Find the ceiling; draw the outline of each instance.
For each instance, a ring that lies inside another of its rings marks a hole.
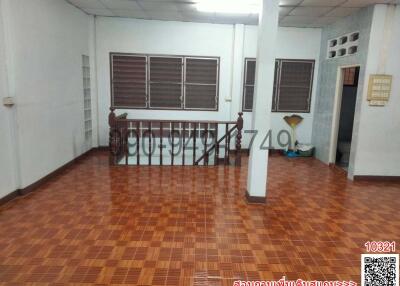
[[[197,22],[229,24],[241,23],[244,24],[257,25],[258,21],[258,14],[227,14],[200,12],[196,10],[196,0],[65,0],[89,14],[101,16],[122,17],[156,20],[184,21]],[[295,27],[323,27],[351,14],[363,7],[373,4],[398,4],[400,0],[280,0],[280,26]]]

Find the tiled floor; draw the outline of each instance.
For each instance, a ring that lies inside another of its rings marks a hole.
[[[291,159],[275,156],[270,159],[268,203],[264,205],[247,205],[244,199],[246,171],[246,163],[242,168],[228,167],[109,167],[106,153],[96,153],[72,167],[66,172],[34,193],[14,200],[0,208],[0,282],[7,285],[36,284],[71,284],[75,283],[149,285],[231,285],[235,279],[279,279],[285,275],[288,279],[347,280],[360,281],[360,254],[365,252],[363,244],[369,240],[395,240],[400,244],[400,185],[393,183],[351,183],[340,170],[329,168],[314,159]]]

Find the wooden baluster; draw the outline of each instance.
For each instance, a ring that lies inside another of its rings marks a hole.
[[[129,136],[127,136],[131,134],[131,133],[129,130],[129,133],[127,128],[126,137],[124,141],[126,142],[125,147],[125,164],[128,165],[129,161],[128,163],[129,148],[129,143],[128,145]],[[130,123],[129,126],[130,127],[131,127]],[[130,130],[130,128],[128,129]]]
[[[227,165],[229,161],[229,152],[228,139],[229,125],[230,124],[226,123],[225,128],[225,136],[226,134],[225,140],[224,157],[224,164]]]
[[[219,151],[219,144],[217,143],[218,141],[218,124],[215,124],[215,130],[214,137],[215,141],[214,139],[215,149],[215,154],[214,165],[218,165]]]
[[[119,131],[119,133],[121,137],[121,143],[120,147],[118,151],[117,164],[119,163],[119,159],[121,159],[121,155],[123,156],[125,151],[124,148],[124,129],[122,128],[122,124],[118,123],[120,124],[117,124],[117,127]]]
[[[185,138],[186,126],[185,126],[186,124],[187,123],[183,122],[183,127],[182,129],[183,133],[182,138],[183,136],[183,142],[182,140],[183,144],[183,150],[182,165],[185,165]]]
[[[197,134],[196,129],[196,123],[193,123],[194,127],[193,128],[193,165],[197,165],[195,164],[196,160],[196,136],[197,136],[196,132]]]
[[[151,130],[152,132],[151,127],[151,122],[147,123],[149,124],[148,128],[149,136],[149,147],[148,160],[148,164],[151,165],[151,159],[152,147],[151,145],[152,141]]]
[[[163,164],[162,155],[163,145],[162,147],[163,133],[163,124],[164,123],[160,122],[160,147],[159,145],[160,151],[160,163],[161,167]]]
[[[111,165],[115,164],[116,158],[116,139],[117,141],[116,134],[116,116],[114,112],[115,109],[111,107],[108,119],[109,127],[109,152],[110,150],[109,157],[109,162]]]
[[[139,156],[140,148],[140,121],[136,122],[136,138],[137,142],[136,147],[137,161],[137,165],[140,165],[140,154]]]
[[[170,124],[172,124],[171,139],[171,150],[172,150],[171,154],[172,152],[171,157],[172,155],[171,160],[171,165],[174,165],[174,127],[175,127],[173,122]]]
[[[235,166],[241,166],[241,144],[242,134],[243,124],[243,120],[242,116],[244,114],[241,112],[238,113],[239,116],[237,120],[237,130],[236,143],[236,147]]]
[[[230,147],[231,135],[232,134],[228,133],[228,151],[227,149],[228,155],[228,165],[232,164],[231,163],[230,160],[230,156],[231,152]]]
[[[127,159],[129,154],[128,145],[128,140],[129,128],[128,130],[129,123],[125,121],[123,124],[123,144],[124,148],[123,150],[125,157],[125,164],[128,165],[128,159]]]
[[[208,165],[208,161],[209,157],[207,151],[208,132],[208,123],[206,123],[206,126],[204,132],[204,157],[205,155],[204,160],[204,165]]]

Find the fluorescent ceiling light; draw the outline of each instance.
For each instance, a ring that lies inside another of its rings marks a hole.
[[[223,13],[246,14],[258,14],[260,7],[260,1],[256,0],[200,0],[196,5],[197,10],[202,12]]]

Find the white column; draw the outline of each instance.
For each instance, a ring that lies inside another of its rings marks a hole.
[[[13,183],[16,189],[20,189],[22,180],[21,177],[21,166],[19,137],[18,120],[18,99],[16,95],[16,83],[15,79],[16,75],[15,66],[15,60],[14,27],[15,27],[14,23],[12,5],[12,0],[0,0],[0,22],[1,20],[0,28],[4,28],[0,34],[3,38],[4,44],[4,52],[3,57],[5,58],[4,67],[5,78],[4,91],[6,96],[13,97],[15,105],[6,109],[6,113],[8,118],[9,135],[10,141],[12,162],[11,163],[11,167],[13,170]],[[6,138],[8,137],[6,133]]]
[[[230,120],[237,120],[238,114],[241,110],[242,91],[243,79],[243,58],[244,36],[244,24],[236,24],[234,27],[233,43],[232,48],[233,49],[232,56],[232,63],[231,86],[231,111]]]
[[[271,109],[273,88],[275,61],[275,51],[276,39],[278,28],[279,0],[263,0],[262,8],[260,12],[258,32],[257,62],[256,73],[256,79],[253,104],[252,129],[258,131],[251,149],[248,167],[248,180],[246,197],[249,202],[265,202],[266,197],[268,158],[268,150],[259,149],[263,141],[271,127],[270,121],[271,117]],[[268,139],[265,146],[268,147]]]
[[[99,112],[98,99],[98,93],[97,70],[97,52],[96,48],[97,42],[96,44],[97,39],[96,20],[96,16],[89,16],[89,47],[90,65],[91,87],[91,100],[92,106],[91,104],[92,114],[92,147],[99,147],[99,128],[98,117]]]

